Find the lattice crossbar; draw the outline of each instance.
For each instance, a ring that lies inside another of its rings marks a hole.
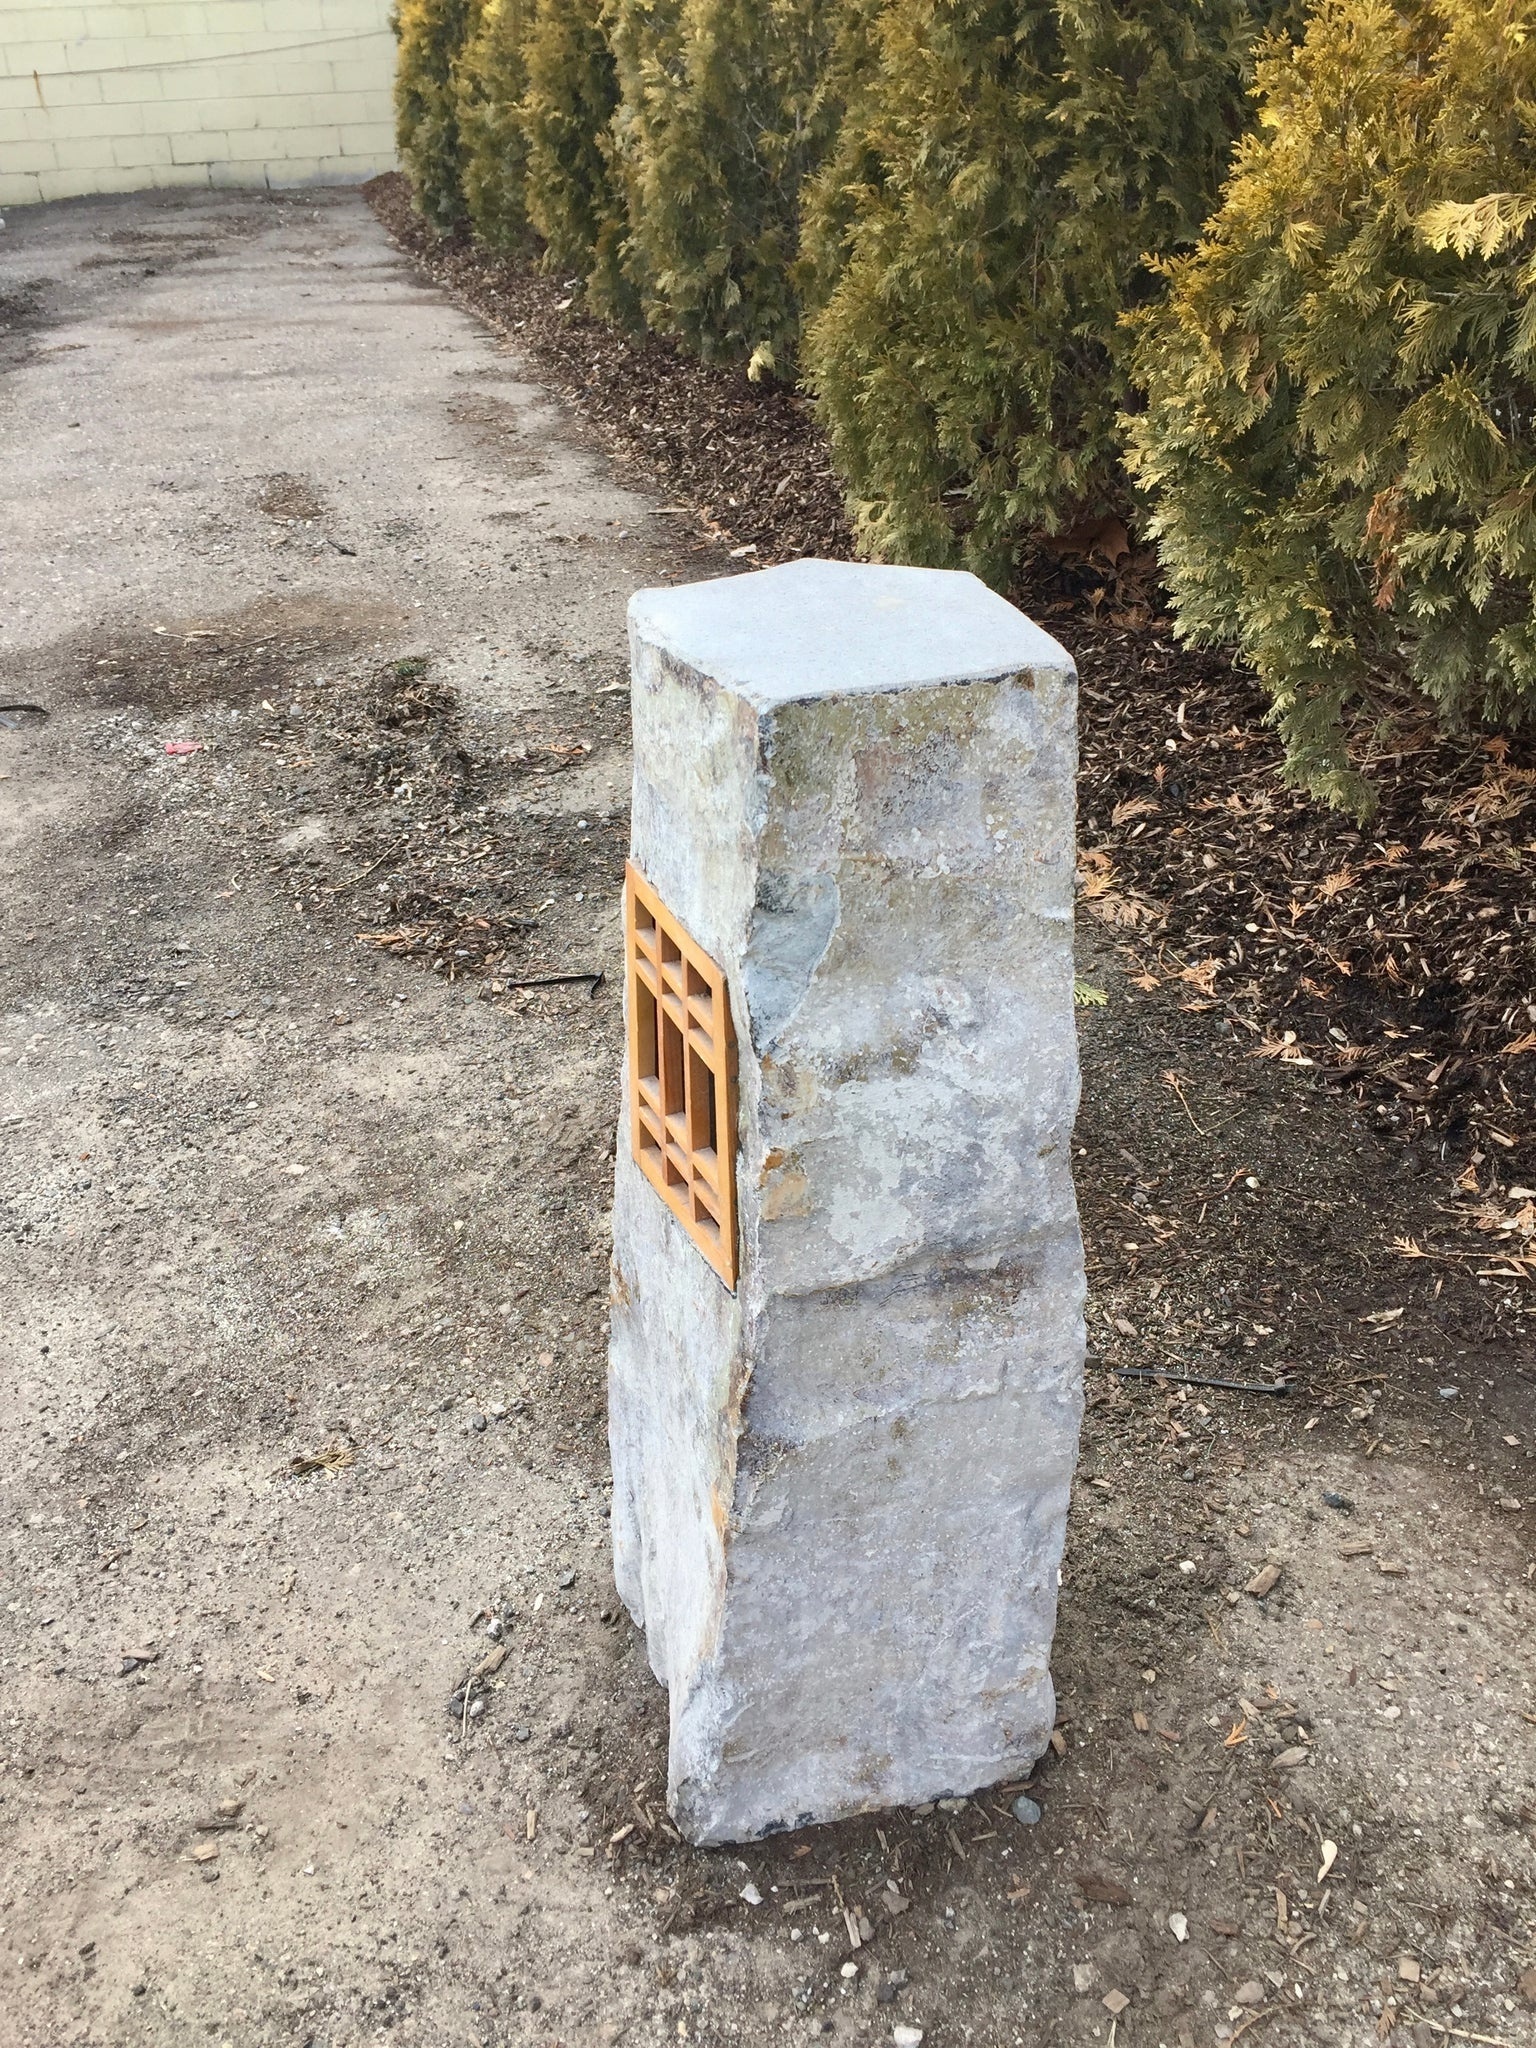
[[[736,1046],[724,973],[692,940],[632,862],[626,866],[625,909],[631,1132],[633,1154],[640,1168],[727,1286],[734,1289],[737,1275],[735,1195]]]

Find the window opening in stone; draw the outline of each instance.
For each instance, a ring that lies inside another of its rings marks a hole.
[[[736,1051],[724,974],[670,913],[633,863],[627,865],[625,891],[632,1147],[637,1164],[727,1286],[734,1288],[736,1277],[734,1158]]]

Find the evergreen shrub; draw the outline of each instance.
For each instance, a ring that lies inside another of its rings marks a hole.
[[[705,359],[746,360],[753,374],[789,367],[800,325],[795,280],[801,185],[833,142],[838,109],[827,90],[831,55],[846,0],[613,0],[610,21],[620,100],[615,132],[623,172],[629,225],[624,267],[650,326],[676,335]]]
[[[1536,705],[1536,233],[1536,0],[1322,0],[1298,49],[1270,53],[1257,72],[1262,126],[1241,148],[1220,207],[1194,252],[1167,265],[1168,303],[1141,324],[1138,365],[1148,405],[1130,425],[1132,464],[1153,501],[1164,566],[1185,634],[1200,641],[1235,640],[1268,687],[1295,780],[1332,802],[1364,812],[1371,792],[1346,757],[1346,729],[1358,710],[1419,692],[1450,717],[1513,720]]]
[[[459,139],[463,204],[473,230],[489,247],[504,252],[523,247],[529,236],[525,97],[528,83],[525,46],[530,24],[528,0],[479,0],[479,18],[452,66],[454,105]]]
[[[1141,259],[1191,245],[1215,198],[1246,112],[1244,91],[1260,0],[886,0],[869,30],[874,56],[830,163],[812,187],[804,248],[818,309],[808,323],[802,360],[847,487],[862,548],[880,557],[970,568],[1006,584],[1025,534],[1110,505],[1121,495],[1119,414],[1128,394],[1122,314],[1158,289]]]
[[[610,310],[628,318],[633,309],[618,267],[627,229],[622,195],[614,180],[611,131],[618,98],[613,57],[603,25],[604,0],[535,0],[523,51],[527,80],[522,122],[526,151],[526,206],[531,223],[546,245],[545,267],[555,273],[594,281],[595,292]]]
[[[397,0],[393,23],[398,45],[395,85],[396,138],[401,160],[418,208],[429,222],[443,230],[464,218],[463,159],[454,71],[458,58],[478,24],[481,0]]]

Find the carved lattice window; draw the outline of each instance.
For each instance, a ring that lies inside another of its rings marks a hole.
[[[626,868],[625,913],[632,1148],[638,1165],[728,1287],[736,1284],[735,1149],[736,1048],[724,975],[669,912],[632,862]]]

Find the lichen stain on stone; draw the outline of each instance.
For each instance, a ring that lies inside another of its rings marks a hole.
[[[761,1064],[765,1097],[770,1097],[775,1110],[784,1115],[801,1115],[814,1107],[822,1092],[820,1078],[808,1062],[782,1059],[775,1061],[765,1058]]]
[[[892,1073],[907,1077],[916,1071],[923,1054],[934,1040],[951,1033],[954,1021],[945,1007],[937,1003],[927,1003],[907,1027],[895,1033],[888,1044],[866,1044],[827,1061],[824,1071],[826,1081],[835,1088],[850,1082],[871,1080]]]
[[[797,1168],[791,1167],[765,1177],[759,1217],[766,1222],[808,1216],[813,1211],[810,1184],[805,1174]]]

